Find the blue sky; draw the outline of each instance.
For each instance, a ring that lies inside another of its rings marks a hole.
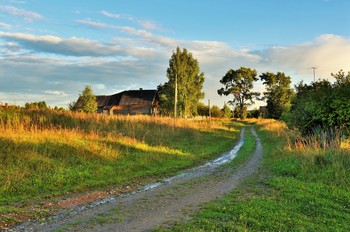
[[[66,107],[68,103],[76,99],[86,84],[90,84],[96,94],[111,94],[128,89],[154,89],[158,85],[167,81],[165,74],[172,51],[177,47],[186,48],[198,59],[201,70],[205,73],[206,80],[204,86],[206,97],[203,102],[211,101],[220,106],[230,98],[217,96],[217,89],[222,87],[219,81],[230,68],[235,69],[244,66],[257,69],[258,73],[282,71],[291,76],[294,84],[302,80],[308,83],[313,80],[311,67],[316,66],[316,78],[330,78],[330,74],[341,70],[350,71],[350,13],[350,1],[346,0],[178,0],[89,0],[81,1],[0,0],[0,102],[22,105],[26,102],[45,101],[50,105]],[[263,91],[262,83],[256,83],[256,90]]]

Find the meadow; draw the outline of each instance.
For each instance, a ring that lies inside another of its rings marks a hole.
[[[183,169],[197,165],[214,158],[232,148],[239,135],[238,129],[241,125],[226,121],[186,120],[178,119],[175,125],[173,119],[144,116],[107,116],[92,114],[85,114],[48,110],[42,111],[38,110],[9,109],[0,111],[0,222],[2,226],[12,224],[24,218],[40,217],[47,212],[42,207],[42,201],[56,197],[62,197],[84,192],[100,190],[122,189],[127,186],[138,186],[175,174]]]
[[[255,122],[264,148],[264,155],[261,169],[257,175],[245,180],[241,187],[223,198],[207,204],[192,220],[185,224],[180,224],[168,229],[158,229],[158,231],[350,231],[350,156],[349,143],[343,143],[341,148],[324,149],[311,143],[300,143],[295,132],[289,131],[283,123],[272,120],[259,120]],[[248,143],[243,146],[237,158],[247,157],[250,153],[245,151],[251,149],[252,145]]]

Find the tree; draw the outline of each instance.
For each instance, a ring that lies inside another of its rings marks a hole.
[[[177,81],[177,106],[181,116],[185,117],[193,115],[197,113],[197,106],[200,99],[204,98],[204,94],[202,91],[204,80],[204,73],[200,71],[199,67],[198,62],[185,48],[181,51],[179,47],[177,47],[176,52],[173,53],[169,62],[169,66],[167,69],[167,74],[168,82],[161,86],[160,97],[161,101],[161,105],[162,111],[174,114],[174,104],[175,100],[174,96],[175,90],[175,85]]]
[[[76,104],[76,110],[87,113],[93,113],[97,111],[98,104],[97,103],[96,98],[91,87],[92,86],[86,85],[85,88],[81,94],[79,94],[79,98]]]
[[[71,101],[73,102],[69,102],[67,106],[68,108],[68,110],[72,111],[76,111],[77,110],[76,106],[77,108],[76,103],[76,101]]]
[[[205,103],[199,102],[197,106],[197,114],[200,116],[209,116],[209,106],[204,104]]]
[[[260,110],[258,109],[252,109],[254,110],[250,110],[248,113],[247,118],[259,118],[260,116]]]
[[[258,80],[257,75],[257,71],[249,68],[242,67],[237,70],[230,69],[226,74],[219,82],[225,86],[217,91],[220,96],[224,95],[226,96],[233,95],[233,100],[228,102],[229,104],[237,106],[240,113],[239,112],[241,120],[245,117],[244,110],[246,108],[250,105],[254,103],[253,98],[259,96],[260,93],[251,91],[253,88],[253,83]]]
[[[289,127],[298,129],[302,134],[304,136],[312,136],[318,139],[320,145],[324,147],[328,144],[339,145],[342,133],[349,133],[350,123],[350,103],[349,99],[350,93],[350,73],[346,77],[341,71],[337,74],[332,74],[336,79],[335,83],[331,83],[327,80],[322,80],[309,84],[299,83],[296,87],[296,94],[291,103],[290,111],[284,119],[287,123]]]
[[[25,109],[48,109],[47,105],[45,101],[39,101],[41,102],[36,102],[26,103],[25,105]]]
[[[233,114],[232,113],[230,107],[225,103],[221,111],[222,111],[222,116],[225,118],[231,118]]]
[[[335,78],[336,80],[337,81],[333,84],[337,86],[344,85],[349,85],[350,83],[350,70],[346,76],[345,73],[343,70],[338,71],[340,72],[333,74],[335,73],[331,73],[331,76]]]
[[[211,108],[211,116],[215,118],[221,118],[222,116],[222,112],[220,108],[216,105],[213,105]]]
[[[267,106],[266,106],[268,113],[267,117],[275,119],[279,119],[283,113],[288,111],[290,107],[291,101],[294,95],[294,90],[290,88],[291,81],[291,77],[286,75],[280,71],[276,74],[269,72],[261,73],[260,77],[266,87],[267,92],[264,92],[264,99],[267,99]]]

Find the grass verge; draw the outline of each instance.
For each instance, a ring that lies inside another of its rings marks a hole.
[[[177,225],[168,231],[301,231],[350,231],[350,186],[349,182],[350,176],[350,155],[349,150],[340,149],[336,150],[327,150],[315,149],[301,150],[287,145],[286,129],[279,126],[273,121],[258,122],[259,127],[258,134],[261,139],[264,149],[263,168],[259,175],[246,180],[239,189],[219,200],[209,203],[191,221],[184,225]]]

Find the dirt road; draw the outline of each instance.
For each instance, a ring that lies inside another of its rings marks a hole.
[[[256,134],[254,127],[250,127],[252,132],[256,138],[257,145],[254,153],[249,161],[242,165],[234,172],[227,166],[220,166],[221,164],[234,158],[237,152],[233,150],[225,154],[216,160],[200,167],[192,169],[178,176],[164,180],[164,181],[146,186],[138,191],[128,195],[104,199],[104,202],[98,202],[94,205],[86,208],[73,210],[67,215],[63,214],[49,219],[45,222],[39,223],[30,223],[24,224],[13,230],[32,231],[146,231],[157,227],[170,225],[176,222],[182,222],[188,220],[194,212],[200,209],[201,204],[218,198],[236,188],[241,180],[253,174],[257,169],[262,156],[262,147],[260,140]],[[241,133],[241,139],[236,147],[237,151],[243,143],[244,133],[244,128]]]

